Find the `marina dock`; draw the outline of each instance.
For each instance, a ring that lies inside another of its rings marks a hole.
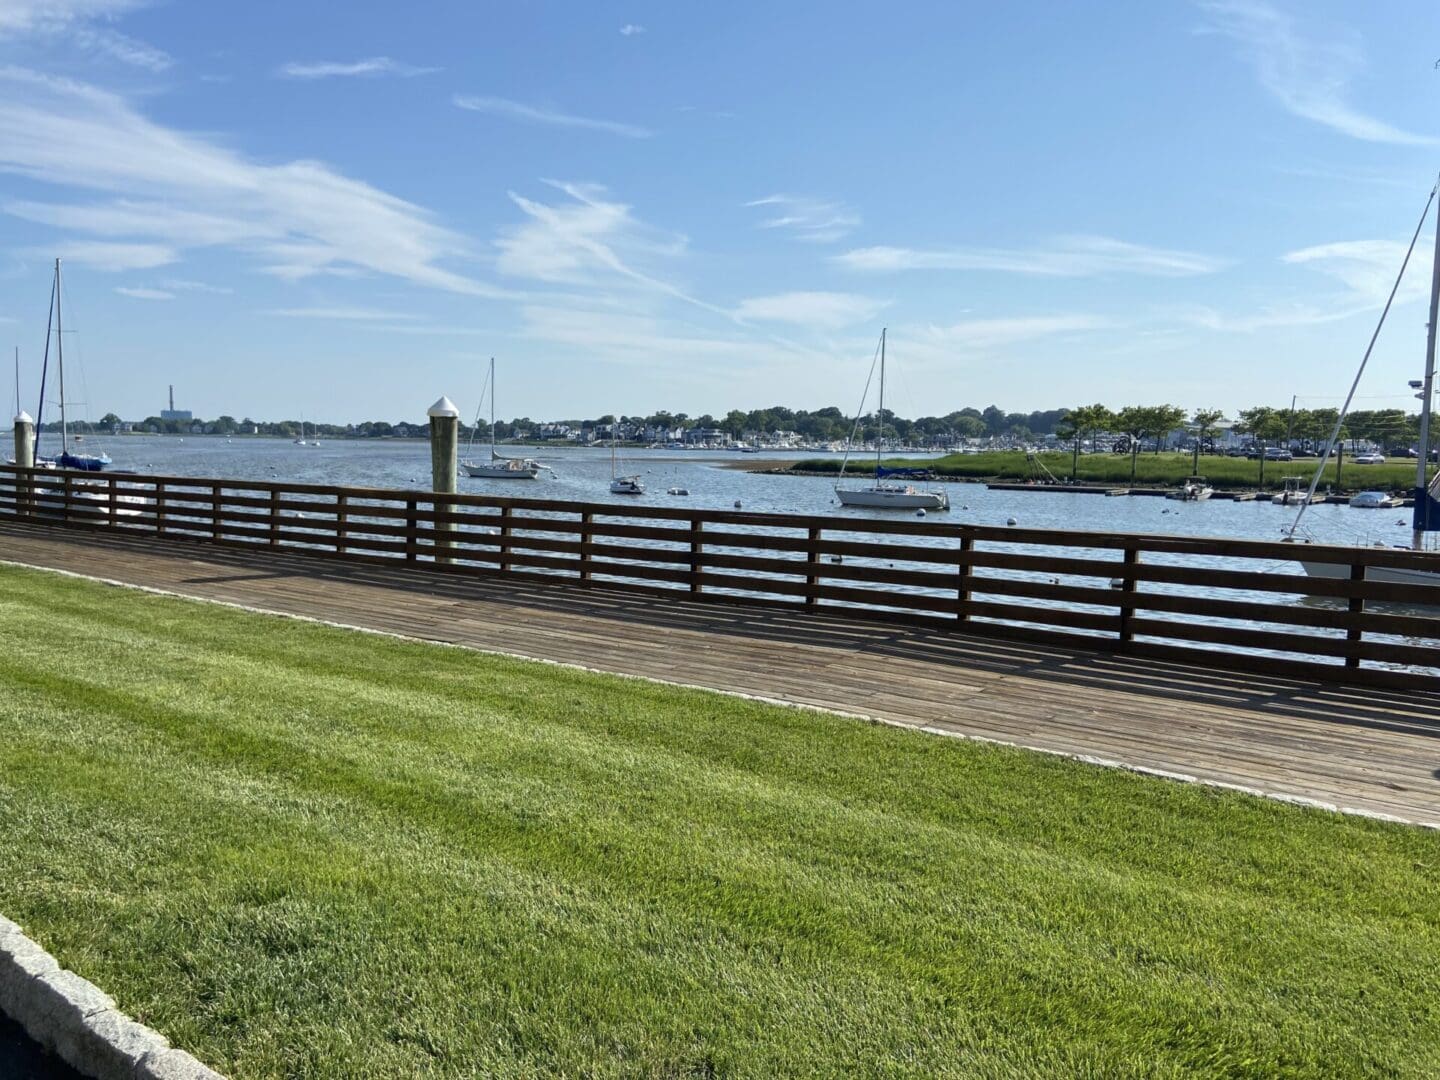
[[[887,625],[840,612],[713,603],[678,592],[666,597],[555,580],[448,573],[404,562],[354,562],[265,547],[239,548],[137,533],[71,530],[10,519],[0,523],[0,559],[179,595],[507,654],[830,709],[941,734],[989,739],[1350,810],[1440,825],[1440,692],[1332,685],[1257,671],[1229,673],[1208,666],[918,626]]]

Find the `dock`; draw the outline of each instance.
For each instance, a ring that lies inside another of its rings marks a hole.
[[[422,563],[350,561],[272,547],[225,547],[173,536],[73,528],[11,519],[0,521],[0,560],[262,611],[836,711],[939,734],[980,738],[1350,811],[1440,826],[1440,691],[1320,683],[1259,670],[1227,672],[1206,665],[916,625],[888,625],[845,612],[715,603],[679,591],[664,597],[554,578],[459,574]]]

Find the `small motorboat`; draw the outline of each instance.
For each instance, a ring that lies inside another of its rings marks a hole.
[[[688,496],[689,492],[688,489],[681,487],[672,487],[668,489],[667,495],[676,496]]]
[[[1201,501],[1209,499],[1214,494],[1214,489],[1209,484],[1205,477],[1193,476],[1186,479],[1178,489],[1167,494],[1167,498],[1184,501]]]
[[[1383,491],[1365,491],[1356,494],[1350,499],[1349,504],[1352,508],[1367,509],[1389,509],[1403,506],[1404,500]]]

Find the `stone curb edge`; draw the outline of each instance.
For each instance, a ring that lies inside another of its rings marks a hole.
[[[55,958],[29,938],[18,925],[0,915],[0,1012],[17,1022],[31,1038],[79,1072],[96,1080],[225,1080],[184,1050],[171,1048],[165,1037],[119,1012],[113,999],[87,980],[59,966]]]

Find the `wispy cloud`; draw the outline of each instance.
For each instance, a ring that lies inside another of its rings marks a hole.
[[[235,291],[231,287],[218,286],[192,280],[175,278],[167,278],[160,281],[161,286],[168,290],[195,292],[220,295],[229,295]]]
[[[1185,325],[1218,333],[1251,334],[1262,330],[1320,325],[1350,318],[1364,310],[1351,307],[1333,307],[1323,308],[1308,304],[1284,304],[1267,306],[1243,315],[1231,314],[1206,306],[1190,307],[1179,313],[1179,320]]]
[[[126,64],[157,72],[173,67],[174,59],[160,49],[125,35],[108,26],[95,24],[112,20],[144,4],[143,0],[0,0],[0,39],[30,36],[60,37],[67,38],[83,51],[106,56]]]
[[[415,284],[479,297],[512,299],[512,294],[443,267],[442,262],[471,255],[467,239],[436,223],[425,209],[312,161],[262,165],[207,139],[155,124],[120,97],[88,85],[14,68],[0,68],[0,170],[52,185],[105,193],[110,198],[98,204],[11,203],[10,212],[62,228],[127,242],[88,242],[88,256],[111,255],[109,269],[147,268],[174,261],[182,249],[223,244],[252,255],[266,271],[289,279],[325,273],[374,273],[400,278]]]
[[[1289,252],[1280,257],[1280,263],[1325,275],[1340,286],[1321,296],[1309,282],[1305,282],[1306,301],[1269,304],[1244,314],[1227,313],[1211,307],[1190,308],[1180,312],[1180,322],[1216,332],[1248,334],[1270,329],[1324,325],[1379,311],[1388,297],[1407,249],[1403,242],[1388,240],[1361,240],[1326,243]],[[1414,303],[1428,296],[1428,281],[1423,273],[1416,273],[1413,265],[1396,293],[1396,304]]]
[[[812,291],[798,291],[743,299],[736,309],[736,316],[744,321],[781,322],[819,330],[834,330],[873,319],[886,305],[884,301],[851,293]]]
[[[524,122],[595,131],[635,139],[651,138],[655,133],[647,128],[627,123],[578,116],[498,97],[465,95],[456,94],[452,103],[459,108]]]
[[[320,61],[316,62],[289,62],[279,68],[276,73],[279,77],[311,80],[338,77],[370,77],[386,75],[409,78],[439,72],[440,68],[409,65],[385,56],[380,56],[349,62]]]
[[[147,287],[132,287],[118,286],[113,290],[118,294],[135,299],[155,301],[166,301],[175,299],[175,294],[168,291]]]
[[[642,34],[646,32],[646,28],[641,25],[627,23],[620,28],[619,33],[624,36],[632,36]]]
[[[72,29],[73,39],[79,47],[88,51],[103,54],[128,65],[159,73],[174,67],[174,59],[165,51],[111,29],[82,26]]]
[[[1313,246],[1287,253],[1280,259],[1284,264],[1305,266],[1335,279],[1347,288],[1355,299],[1373,306],[1382,305],[1388,296],[1405,255],[1406,244],[1385,239],[1335,242]],[[1412,260],[1412,271],[1401,284],[1396,301],[1401,303],[1421,298],[1428,294],[1428,284],[1422,273],[1413,272],[1415,264]]]
[[[179,261],[179,253],[173,248],[165,245],[137,243],[114,243],[99,241],[63,241],[53,250],[35,251],[30,253],[38,258],[58,254],[62,259],[104,272],[117,272],[152,269]]]
[[[1107,317],[1085,314],[1062,314],[964,320],[947,326],[930,326],[921,338],[932,344],[938,344],[953,348],[989,348],[1026,342],[1068,334],[1113,329],[1119,324]]]
[[[1409,132],[1361,111],[1348,101],[1348,85],[1352,76],[1364,66],[1364,55],[1355,43],[1310,36],[1299,28],[1291,16],[1260,0],[1216,0],[1200,4],[1210,19],[1202,32],[1218,33],[1234,41],[1251,64],[1261,85],[1289,112],[1356,139],[1402,145],[1428,146],[1440,143],[1436,137]]]
[[[891,247],[856,248],[835,257],[836,262],[849,269],[874,272],[891,272],[920,270],[977,271],[1053,277],[1089,277],[1113,274],[1174,277],[1212,273],[1224,267],[1224,260],[1191,252],[1150,247],[1098,236],[1057,237],[1045,246],[1028,249],[961,247],[925,250]]]
[[[384,321],[389,322],[413,320],[416,316],[410,313],[355,306],[288,308],[265,310],[263,314],[279,317],[367,322],[374,321]]]
[[[774,194],[743,204],[748,208],[764,207],[771,216],[761,222],[759,227],[785,230],[801,240],[818,243],[833,242],[841,239],[861,223],[860,214],[842,202],[803,196]]]
[[[113,18],[143,5],[143,0],[5,0],[0,5],[0,36],[16,36],[48,32],[58,27],[65,27],[99,18]]]
[[[544,182],[568,197],[565,201],[546,202],[510,191],[509,197],[525,216],[524,222],[501,231],[496,267],[502,274],[555,284],[580,285],[627,283],[717,310],[694,299],[650,267],[655,261],[684,253],[687,238],[648,225],[636,218],[630,205],[613,199],[602,185],[549,180]]]

